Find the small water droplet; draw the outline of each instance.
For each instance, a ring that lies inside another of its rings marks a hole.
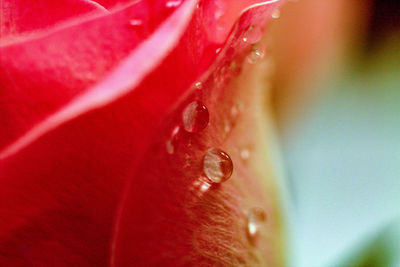
[[[224,130],[227,135],[231,130],[231,123],[229,121],[225,121],[224,124]]]
[[[223,75],[226,73],[226,68],[227,70],[226,66],[223,66],[220,71],[220,74]]]
[[[208,110],[204,104],[199,101],[194,101],[190,103],[189,103],[183,111],[182,115],[182,119],[183,125],[185,130],[192,133],[195,132],[199,132],[206,128],[208,124],[209,120],[209,114]]]
[[[219,49],[216,49],[216,54],[218,54],[221,50],[221,48],[217,48]]]
[[[200,81],[195,83],[195,87],[198,89],[202,89],[203,86],[201,82]]]
[[[246,160],[248,160],[250,157],[250,150],[246,148],[245,148],[240,151],[240,155],[241,159]]]
[[[238,116],[239,112],[238,107],[235,105],[231,107],[231,116],[235,118],[236,117]]]
[[[231,177],[233,170],[233,164],[231,159],[227,153],[217,148],[210,148],[206,153],[203,160],[203,170],[205,174],[211,181],[215,183],[219,183],[223,182],[227,180]]]
[[[280,10],[279,9],[275,9],[272,13],[271,15],[273,19],[278,19],[280,16]]]
[[[166,7],[170,8],[177,7],[182,3],[182,0],[170,0],[172,1],[168,1],[166,4]]]
[[[265,212],[262,208],[257,207],[252,209],[248,212],[247,219],[247,234],[249,239],[254,242],[260,231],[260,228],[267,218],[267,216]]]
[[[241,71],[241,69],[235,61],[233,61],[232,63],[231,61],[230,67],[229,65],[232,74],[235,75],[239,75]]]
[[[137,19],[133,19],[129,21],[129,25],[134,26],[139,26],[143,24],[143,22],[141,20]]]
[[[172,154],[174,153],[176,149],[177,139],[180,128],[181,127],[177,126],[172,130],[170,138],[168,139],[166,143],[166,147],[167,153]]]
[[[254,44],[260,41],[262,37],[262,31],[261,27],[253,25],[248,28],[248,29],[245,33],[242,39],[243,41],[248,43],[250,44]]]
[[[248,62],[252,64],[254,64],[258,62],[258,61],[264,57],[264,52],[259,49],[255,48],[251,51],[251,52],[249,56],[248,57]]]

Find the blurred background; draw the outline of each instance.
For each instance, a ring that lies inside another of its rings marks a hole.
[[[280,133],[284,160],[292,199],[289,223],[291,228],[291,267],[328,267],[332,266],[377,267],[400,267],[400,1],[370,0],[301,0],[287,2],[280,12],[280,18],[273,22],[267,33],[271,35],[269,47],[274,64],[272,99]]]

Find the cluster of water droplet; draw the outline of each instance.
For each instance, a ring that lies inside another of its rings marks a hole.
[[[201,195],[210,189],[213,184],[226,182],[232,176],[233,170],[233,162],[229,155],[224,151],[216,147],[212,147],[207,149],[203,157],[202,164],[202,175],[194,182],[193,186],[195,190],[201,192],[197,195]],[[186,105],[181,114],[181,124],[172,129],[170,137],[166,144],[167,152],[172,155],[176,150],[177,138],[182,130],[189,134],[196,134],[206,129],[209,124],[210,116],[208,109],[200,100],[194,100]],[[262,37],[263,29],[257,25],[251,25],[238,41],[247,44],[247,50],[250,46],[250,53],[241,58],[251,64],[257,64],[264,56],[264,50],[260,48],[259,43]],[[262,208],[257,207],[249,210],[246,214],[246,226],[245,231],[249,242],[253,244],[262,231],[261,230],[267,219],[267,215]],[[236,58],[229,61],[217,70],[210,80],[217,86],[226,84],[226,77],[231,77],[240,71],[238,65],[241,61]],[[232,130],[235,121],[243,109],[243,103],[237,103],[231,106],[228,118],[222,121],[225,137]],[[243,147],[239,152],[239,157],[243,162],[247,162],[250,158],[251,152],[248,147]],[[270,16],[275,19],[280,18],[280,9],[275,9]],[[204,88],[203,82],[196,82],[193,87],[199,91]],[[216,54],[227,52],[217,48]],[[171,6],[181,1],[169,1]]]

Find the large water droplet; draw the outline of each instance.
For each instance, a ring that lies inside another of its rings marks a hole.
[[[249,28],[245,33],[242,39],[243,41],[248,43],[250,44],[254,44],[260,41],[262,37],[262,29],[258,26],[251,25]]]
[[[231,159],[228,154],[221,150],[217,148],[210,148],[206,153],[203,160],[203,170],[205,174],[211,181],[215,183],[219,183],[223,182],[227,180],[231,177],[233,170],[233,164]]]
[[[260,231],[262,224],[266,221],[267,217],[266,213],[265,212],[262,208],[256,207],[255,207],[248,212],[247,219],[247,234],[250,241],[254,241],[255,239],[258,235]]]
[[[172,154],[174,153],[176,149],[177,139],[180,128],[181,127],[177,126],[172,130],[170,137],[167,141],[166,143],[166,147],[167,153]]]
[[[264,57],[264,52],[262,50],[255,48],[253,48],[249,56],[248,57],[248,62],[252,64],[254,64],[256,63]]]
[[[189,104],[186,107],[183,111],[182,115],[182,119],[183,125],[185,130],[192,133],[202,131],[208,125],[209,119],[209,114],[208,110],[204,104],[199,101],[194,101]]]

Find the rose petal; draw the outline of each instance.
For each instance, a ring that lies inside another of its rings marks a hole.
[[[4,157],[0,164],[0,196],[0,212],[8,219],[0,223],[0,262],[8,265],[51,264],[56,261],[58,265],[101,266],[107,264],[110,256],[109,251],[114,216],[125,182],[130,177],[132,186],[140,177],[136,175],[144,170],[138,167],[144,158],[150,160],[147,150],[160,140],[156,133],[167,113],[173,110],[190,86],[204,71],[211,72],[226,59],[231,58],[250,47],[242,45],[241,37],[251,24],[264,24],[271,11],[272,6],[267,6],[242,17],[237,29],[227,44],[232,44],[234,54],[226,45],[217,63],[213,63],[222,44],[217,44],[207,36],[201,10],[196,11],[183,37],[160,66],[157,62],[166,55],[158,55],[150,65],[143,64],[142,77],[133,77],[125,69],[147,54],[147,49],[141,50],[147,43],[137,46],[138,51],[146,54],[136,55],[135,51],[103,81],[78,94],[70,97],[72,105],[59,104],[31,121],[32,128],[45,117],[54,118],[54,124],[48,125],[17,149],[12,157]],[[127,250],[120,250],[123,245],[128,245],[120,235],[126,231],[126,222],[133,218],[124,215],[131,204],[131,191],[127,191],[126,200],[121,206],[121,215],[118,219],[117,227],[122,226],[121,232],[116,232],[114,258],[118,263],[127,260]],[[67,110],[76,107],[64,117],[53,117],[56,109]],[[82,96],[89,95],[78,107],[73,103]],[[107,85],[115,81],[115,94]],[[157,41],[158,49],[163,49],[164,42],[149,38]],[[170,38],[162,34],[166,39],[177,41],[178,34]],[[144,167],[153,168],[152,161],[146,162]],[[191,10],[188,3],[179,10]],[[19,74],[25,78],[26,69]],[[21,130],[15,137],[26,131]],[[71,35],[64,41],[71,40]],[[49,96],[48,101],[54,101]],[[20,64],[24,66],[22,58]],[[214,67],[209,69],[211,63]],[[156,67],[152,72],[147,72]]]
[[[280,266],[281,253],[274,239],[280,234],[279,213],[273,207],[277,205],[274,196],[274,189],[265,190],[259,183],[256,172],[253,168],[240,163],[240,156],[237,150],[238,142],[262,147],[261,143],[254,144],[254,139],[259,140],[257,129],[259,121],[252,111],[242,114],[242,118],[232,118],[232,108],[236,106],[238,101],[244,101],[257,108],[261,98],[254,90],[255,85],[239,83],[240,87],[234,82],[243,62],[252,48],[241,40],[248,30],[255,27],[263,27],[273,11],[278,6],[264,3],[255,6],[242,15],[213,65],[202,78],[202,89],[193,87],[173,106],[141,140],[151,140],[143,150],[144,154],[135,161],[130,180],[121,204],[115,227],[115,235],[113,243],[113,266],[128,266],[134,264],[141,266],[189,266],[195,263],[200,266],[210,266],[265,265]],[[210,147],[220,147],[227,151],[235,161],[234,165],[240,174],[234,175],[235,182],[224,184],[220,187],[212,184],[205,178],[202,163],[203,156]],[[254,249],[246,241],[246,220],[244,215],[247,205],[254,202],[263,207],[271,217],[270,231],[276,235],[268,241]],[[200,100],[207,105],[210,115],[210,126],[199,135],[186,133],[182,125],[182,111],[188,103]],[[267,182],[273,179],[273,172],[270,168],[265,172]],[[237,132],[227,133],[226,123]],[[236,135],[228,140],[226,134]],[[260,252],[260,259],[253,255]],[[257,133],[249,132],[250,128]],[[253,153],[258,150],[254,148]]]
[[[75,18],[88,13],[102,13],[106,12],[106,9],[94,1],[88,0],[61,0],[57,1],[45,0],[2,0],[0,6],[0,41],[6,38],[10,39],[23,33],[50,28],[56,24],[71,18]]]
[[[52,32],[26,39],[22,42],[0,45],[0,148],[4,148],[8,144],[14,141],[33,126],[44,119],[101,79],[136,47],[148,37],[153,31],[174,9],[152,9],[156,4],[143,1],[111,14],[90,19]],[[140,20],[143,25],[131,25],[132,20]]]

